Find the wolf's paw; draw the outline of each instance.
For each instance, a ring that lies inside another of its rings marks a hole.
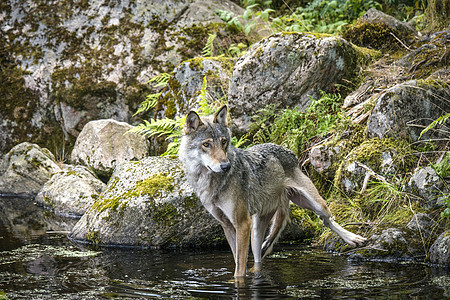
[[[351,233],[349,234],[344,239],[344,241],[352,247],[358,247],[363,245],[367,240],[367,239],[361,236],[356,234]]]

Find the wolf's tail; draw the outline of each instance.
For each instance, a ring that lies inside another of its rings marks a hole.
[[[289,215],[289,201],[287,197],[288,190],[286,192],[286,197],[284,203],[278,208],[273,217],[271,221],[271,224],[269,232],[262,246],[262,258],[271,253],[274,245],[278,240],[282,232],[287,224],[290,220]]]

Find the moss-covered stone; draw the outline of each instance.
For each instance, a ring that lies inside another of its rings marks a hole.
[[[366,172],[366,170],[357,164],[360,163],[370,168],[376,173],[389,178],[394,178],[402,174],[406,174],[414,167],[417,160],[412,154],[412,150],[409,143],[403,140],[398,140],[391,138],[382,139],[374,138],[364,142],[359,146],[351,151],[346,157],[337,170],[335,177],[335,185],[339,187],[344,191],[351,194],[361,189]]]
[[[80,219],[71,234],[73,239],[89,242],[86,238],[86,234],[90,232],[98,232],[102,245],[123,245],[139,247],[185,247],[212,246],[225,241],[219,224],[211,218],[192,191],[185,178],[179,163],[176,159],[164,157],[149,157],[140,161],[132,162],[126,162],[117,167],[106,189],[92,206],[90,210]]]

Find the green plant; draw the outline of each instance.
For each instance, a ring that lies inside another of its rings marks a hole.
[[[169,143],[165,152],[160,156],[168,156],[177,155],[180,144],[186,117],[171,119],[167,118],[161,119],[152,119],[149,121],[145,120],[140,124],[127,131],[127,133],[135,133],[150,137],[164,137]],[[208,102],[207,85],[207,80],[205,75],[201,88],[199,98],[199,108],[197,111],[199,115],[204,116],[213,114],[218,107],[221,106],[221,102],[211,104]],[[245,142],[242,140],[233,140],[237,145],[241,145]]]
[[[447,152],[442,160],[438,163],[434,164],[430,164],[430,165],[436,172],[439,176],[443,178],[447,178],[450,177],[450,152]],[[444,217],[450,217],[450,193],[442,193],[441,196],[446,207],[442,213],[443,218]]]
[[[423,134],[424,134],[430,130],[433,129],[439,125],[444,125],[450,117],[450,113],[448,113],[446,114],[441,116],[428,125],[420,134],[419,139],[421,138]]]
[[[154,108],[157,104],[158,100],[162,93],[163,92],[159,92],[157,93],[149,94],[144,101],[140,103],[139,107],[135,114],[132,116],[135,116],[140,113],[147,111]],[[153,83],[155,88],[165,88],[170,77],[170,74],[166,73],[162,73],[150,79],[146,84]]]
[[[243,15],[237,16],[233,13],[228,11],[220,10],[216,10],[216,14],[224,21],[228,23],[232,27],[241,32],[243,32],[247,35],[259,25],[266,24],[266,26],[269,26],[269,14],[275,11],[271,8],[267,8],[263,10],[259,10],[260,5],[257,3],[251,3],[253,4],[247,5]]]
[[[329,94],[322,91],[320,99],[310,99],[310,104],[305,113],[298,108],[288,109],[283,110],[279,113],[274,105],[269,105],[257,113],[253,119],[249,134],[245,136],[251,140],[253,144],[258,144],[268,142],[276,143],[284,146],[292,150],[296,155],[300,155],[310,144],[311,140],[315,137],[323,137],[329,133],[338,126],[338,123],[344,121],[345,119],[340,112],[340,107],[342,103],[342,97],[338,94]]]
[[[205,46],[202,50],[202,56],[205,57],[212,57],[214,52],[214,41],[217,36],[216,34],[208,34],[208,38]]]

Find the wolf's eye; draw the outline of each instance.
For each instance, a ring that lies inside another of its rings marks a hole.
[[[201,145],[203,145],[203,147],[208,148],[210,147],[210,143],[209,142],[205,142]]]
[[[226,139],[222,139],[224,140],[221,140],[222,145],[225,146],[227,144],[227,140]]]

